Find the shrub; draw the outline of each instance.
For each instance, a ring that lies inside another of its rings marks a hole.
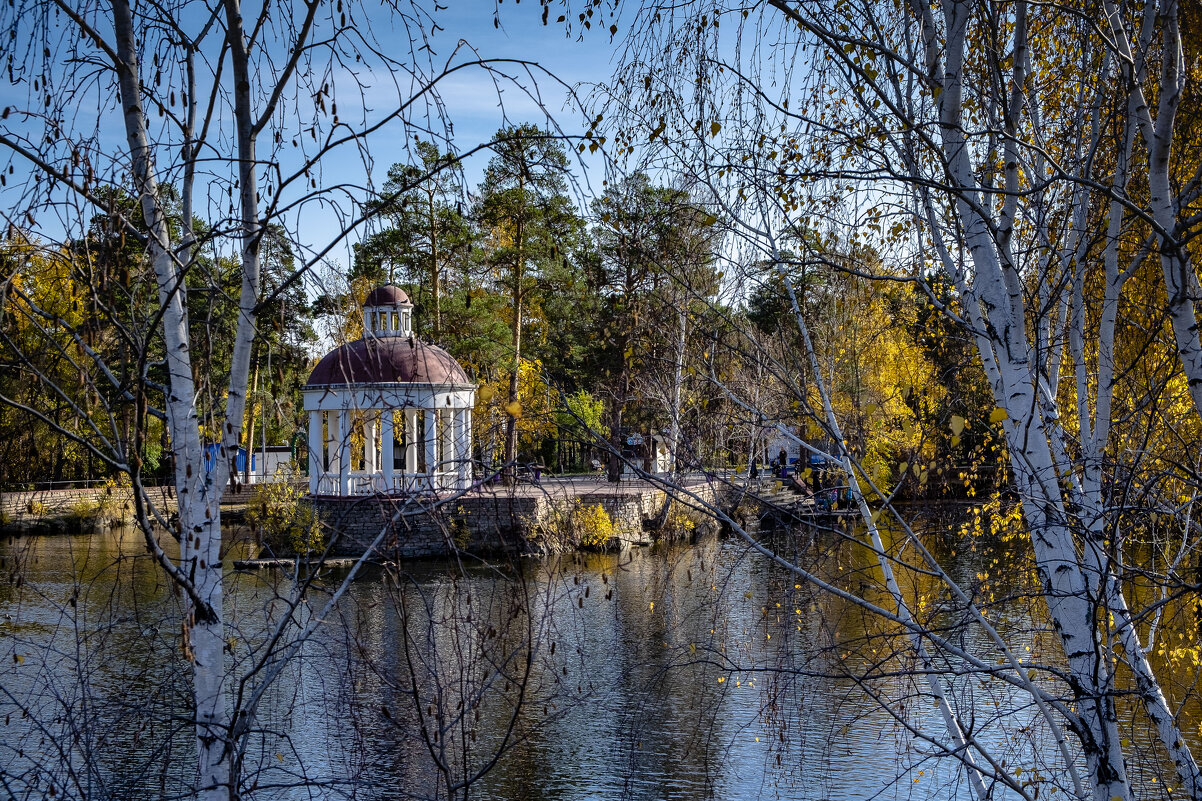
[[[320,522],[311,505],[305,500],[303,491],[292,481],[295,470],[288,465],[277,471],[275,482],[256,484],[247,503],[247,522],[258,530],[263,544],[275,551],[300,554],[309,554],[322,550],[324,546],[324,536]]]
[[[94,509],[93,515],[97,518],[112,521],[120,520],[128,509],[131,482],[127,474],[122,473],[116,478],[107,478],[104,483],[102,491],[97,494],[92,502]]]
[[[450,519],[449,529],[452,540],[456,549],[462,551],[466,550],[471,545],[472,533],[466,521],[468,513],[462,506],[459,506],[455,516]]]
[[[65,515],[69,520],[80,523],[96,521],[100,519],[100,505],[89,498],[80,498],[67,510]]]
[[[614,536],[614,527],[611,517],[600,503],[586,506],[577,499],[570,517],[572,530],[579,545],[583,547],[598,548],[605,547]]]
[[[661,531],[662,536],[678,538],[685,538],[690,537],[697,526],[690,509],[675,501],[672,501]]]

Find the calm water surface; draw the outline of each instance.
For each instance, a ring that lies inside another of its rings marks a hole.
[[[325,617],[266,690],[243,770],[259,797],[392,799],[443,796],[469,778],[468,797],[485,799],[837,799],[970,797],[956,766],[906,730],[943,734],[923,687],[898,674],[913,663],[907,640],[846,602],[817,594],[736,542],[708,541],[699,544],[492,565],[431,562],[406,566],[403,575],[372,572],[353,581],[337,611]],[[192,730],[186,716],[189,679],[176,598],[131,530],[96,535],[11,539],[1,544],[0,709],[5,727],[0,759],[14,793],[38,798],[53,781],[59,794],[122,798],[187,797]],[[279,572],[231,573],[226,603],[231,632],[227,658],[231,698],[248,696],[274,666],[264,647],[295,586]],[[1049,775],[1058,767],[1037,716],[999,683],[968,676],[952,684],[952,698],[975,724],[977,736],[1021,765],[1044,753]],[[865,553],[801,538],[782,540],[832,580],[878,602],[876,569]],[[1017,597],[992,612],[1019,652],[1037,657],[1047,638],[1036,605]],[[988,656],[992,647],[945,610],[930,587],[906,586],[905,591],[959,644]],[[321,574],[295,620],[310,624],[344,574]],[[943,554],[959,577],[970,582],[1001,550]],[[1022,578],[1011,576],[992,592],[1020,594]]]

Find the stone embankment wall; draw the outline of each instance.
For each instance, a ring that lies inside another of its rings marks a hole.
[[[311,500],[317,513],[328,527],[330,542],[336,555],[360,555],[375,544],[377,552],[385,559],[450,555],[462,551],[474,553],[563,551],[578,547],[566,523],[577,501],[586,506],[601,504],[614,524],[614,536],[607,546],[620,548],[651,543],[658,533],[646,529],[643,522],[655,518],[663,508],[665,493],[659,490],[628,488],[582,493],[569,490],[535,493],[525,489],[521,492],[476,492],[452,500],[387,498],[382,496],[358,498],[317,497]],[[705,487],[698,493],[705,500],[713,503],[713,491]]]
[[[7,523],[31,523],[58,517],[63,517],[87,510],[100,510],[116,519],[127,519],[133,516],[132,489],[125,487],[100,486],[102,487],[0,493],[0,520]],[[172,511],[176,509],[173,488],[167,487],[147,487],[146,492],[151,501],[160,507]]]

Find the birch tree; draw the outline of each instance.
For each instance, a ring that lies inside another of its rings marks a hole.
[[[0,399],[86,447],[111,472],[129,476],[146,547],[183,598],[182,649],[191,667],[197,798],[239,798],[246,789],[242,772],[262,695],[314,623],[295,616],[303,585],[263,647],[231,674],[225,656],[231,649],[224,599],[223,565],[229,544],[222,536],[220,501],[232,474],[246,414],[249,369],[261,311],[299,282],[362,218],[368,187],[327,166],[365,152],[368,135],[396,133],[406,143],[421,135],[451,149],[445,112],[437,96],[440,79],[475,69],[507,82],[504,65],[483,60],[467,47],[437,54],[435,9],[413,4],[374,6],[310,1],[289,9],[268,5],[247,10],[236,0],[150,4],[125,1],[62,3],[14,2],[0,11],[5,69],[19,99],[0,114],[0,147],[6,162],[7,221],[27,238],[73,238],[96,210],[110,214],[124,236],[141,243],[158,302],[131,319],[103,310],[130,347],[137,368],[125,377],[56,310],[24,295],[18,307],[33,326],[72,338],[78,347],[73,366],[96,395],[135,404],[137,424],[128,439],[106,414],[89,413],[48,374],[40,374],[46,393],[67,406],[86,431],[50,416],[39,403],[9,396]],[[189,316],[187,290],[211,253],[234,259],[237,281],[234,318],[218,321],[234,330],[229,374],[211,381],[197,372],[196,324]],[[150,503],[142,487],[145,418],[163,419],[171,452],[178,521]],[[262,278],[263,238],[272,224],[289,230],[298,250],[298,269],[266,292]],[[313,243],[297,234],[305,219],[318,211],[336,221],[331,241]],[[118,188],[136,198],[136,211],[125,214],[105,200]],[[159,543],[155,525],[172,532],[179,550]],[[424,174],[392,190],[402,195],[430,176]],[[529,78],[538,67],[509,63]],[[85,293],[97,290],[79,270]],[[375,22],[393,30],[373,34]]]
[[[789,284],[787,243],[809,229],[839,231],[847,241],[873,245],[887,262],[910,265],[903,274],[882,274],[871,265],[812,251],[802,257],[810,266],[912,285],[973,340],[996,405],[989,421],[1003,429],[1010,472],[1064,665],[1063,701],[1047,697],[1009,655],[1002,658],[1008,678],[1031,694],[1053,731],[1070,731],[1085,768],[1082,779],[1062,785],[1075,796],[1121,800],[1141,794],[1131,775],[1133,730],[1120,712],[1118,698],[1130,692],[1173,770],[1176,793],[1202,798],[1202,780],[1165,667],[1153,661],[1161,608],[1191,583],[1184,569],[1197,545],[1189,512],[1196,489],[1191,467],[1180,462],[1163,472],[1116,427],[1116,408],[1171,407],[1179,413],[1156,424],[1193,443],[1199,418],[1197,284],[1190,248],[1197,230],[1198,162],[1183,162],[1181,102],[1199,65],[1185,57],[1191,19],[1176,2],[1107,3],[1102,20],[1089,4],[772,1],[755,9],[711,4],[630,7],[623,69],[605,94],[616,150],[686,174],[708,188],[733,225],[730,247],[766,255]],[[798,396],[826,432],[856,497],[889,495],[840,448],[842,428],[827,396],[818,404]],[[972,777],[998,763],[951,708],[943,705],[945,753],[961,758]],[[1150,260],[1160,261],[1162,309],[1172,328],[1153,322],[1137,336],[1125,318]],[[1134,396],[1115,396],[1132,376],[1131,341],[1157,352],[1169,343],[1175,353],[1174,377],[1139,385]],[[1133,539],[1159,514],[1171,520],[1174,557],[1145,563]],[[997,648],[1008,647],[916,538],[907,537]],[[894,609],[874,609],[916,633],[915,652],[949,651],[932,632],[918,628],[893,589]],[[1151,612],[1132,605],[1133,575],[1155,576],[1158,595]],[[861,501],[871,551],[885,558],[871,511]],[[954,303],[943,302],[930,287],[936,272],[955,287]],[[1133,481],[1147,501],[1128,502]]]

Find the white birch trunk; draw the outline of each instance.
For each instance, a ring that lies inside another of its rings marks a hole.
[[[221,542],[218,502],[221,490],[206,477],[196,406],[182,272],[173,255],[166,213],[162,204],[141,101],[141,89],[132,11],[128,0],[113,0],[119,89],[135,187],[149,234],[148,252],[158,285],[169,384],[165,406],[175,462],[175,477],[179,514],[180,561],[172,577],[184,581],[186,615],[183,648],[192,665],[197,753],[196,797],[204,799],[229,798],[231,789],[227,711],[224,690]]]
[[[1059,486],[1059,469],[1052,450],[1028,348],[1021,298],[1016,303],[1010,276],[983,210],[976,179],[962,127],[962,77],[969,7],[954,0],[943,2],[945,39],[941,48],[928,5],[911,1],[911,7],[920,24],[929,77],[936,90],[941,142],[947,178],[955,194],[955,208],[975,271],[974,286],[984,306],[989,354],[999,371],[994,400],[1010,415],[1004,425],[1011,461],[1051,617],[1075,679],[1081,716],[1088,729],[1083,744],[1094,795],[1100,801],[1131,798],[1112,693],[1114,689],[1105,669],[1104,656],[1094,638],[1096,608],[1087,595],[1088,583],[1079,561]]]
[[[681,428],[680,421],[684,363],[688,324],[688,297],[682,297],[678,302],[676,339],[674,345],[673,379],[670,400],[669,461],[668,472],[675,476],[678,471],[678,456],[680,444]]]

